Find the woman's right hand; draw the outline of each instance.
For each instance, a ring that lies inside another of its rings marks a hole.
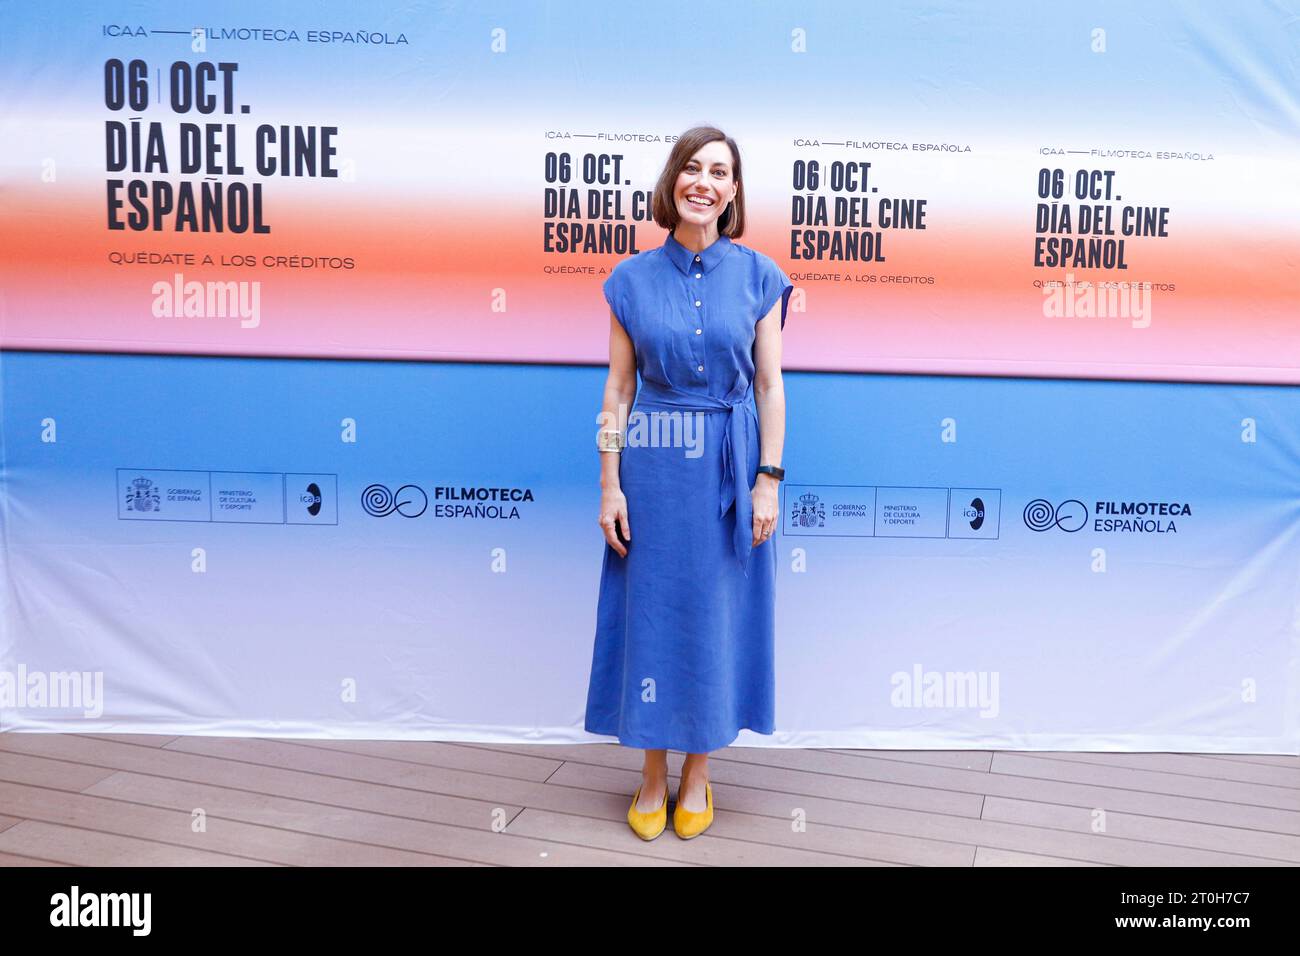
[[[626,557],[628,548],[619,540],[615,522],[619,522],[624,538],[630,542],[632,537],[628,519],[626,498],[621,489],[602,490],[599,523],[604,533],[607,543],[622,557]]]

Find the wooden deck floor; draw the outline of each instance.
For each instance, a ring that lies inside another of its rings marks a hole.
[[[1292,756],[813,750],[729,748],[709,758],[717,810],[710,832],[687,843],[668,830],[654,842],[641,842],[626,825],[625,814],[639,779],[640,751],[602,744],[565,746],[0,733],[0,865],[813,865],[943,866],[1071,865],[1300,865],[1300,758]],[[682,754],[669,754],[674,799]]]

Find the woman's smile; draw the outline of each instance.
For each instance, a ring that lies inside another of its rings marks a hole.
[[[693,228],[709,230],[727,208],[728,202],[734,198],[736,186],[733,174],[730,150],[724,142],[716,141],[703,145],[684,165],[677,177],[674,193],[679,217]]]
[[[685,218],[697,221],[703,220],[710,221],[716,218],[718,206],[717,199],[711,195],[687,190],[683,195],[681,215]]]

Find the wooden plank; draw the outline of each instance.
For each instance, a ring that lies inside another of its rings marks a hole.
[[[1009,757],[1030,762],[1018,766],[1030,775],[969,771],[948,767],[916,766],[866,755],[850,756],[834,752],[771,750],[772,764],[710,758],[710,779],[799,794],[846,797],[860,802],[945,813],[977,815],[977,799],[996,795],[1069,805],[1098,806],[1151,816],[1166,816],[1218,825],[1247,826],[1272,832],[1300,834],[1300,802],[1289,788],[1255,787],[1240,781],[1215,781],[1200,777],[1158,774],[1147,780],[1132,777],[1145,772],[1089,762],[1072,762],[1034,754],[995,754],[994,768]],[[860,779],[866,789],[853,794],[838,792],[832,778]],[[1277,807],[1240,807],[1262,792],[1275,800]],[[624,759],[617,762],[639,768],[641,761]],[[777,767],[792,768],[788,773],[776,772]],[[743,748],[753,755],[758,748]]]
[[[1295,817],[1295,824],[1300,824],[1300,794],[1290,788],[1161,772],[1043,758],[1021,753],[997,753],[989,777],[1015,777],[1083,784],[1135,791],[1151,795],[1192,798],[1208,801],[1222,801],[1283,812]],[[1006,792],[997,795],[1017,796]],[[1280,832],[1300,832],[1289,829]]]
[[[672,830],[671,808],[666,831],[653,841],[641,841],[625,823],[591,821],[569,815],[526,808],[510,825],[507,831],[568,840],[609,847],[627,846],[629,839],[644,843],[648,852],[663,859],[684,863],[732,866],[885,866],[898,865],[861,856],[818,851],[736,838],[745,830],[742,816],[715,811],[714,823],[701,837],[687,841],[678,838]],[[830,836],[824,830],[821,836]]]
[[[26,754],[0,751],[0,780],[62,790],[81,791],[115,772],[110,769]]]
[[[625,813],[640,776],[642,751],[613,744],[554,745],[193,737],[117,734],[0,734],[0,857],[58,864],[147,859],[217,850],[215,857],[248,864],[238,853],[251,841],[260,849],[271,832],[277,858],[255,861],[272,865],[330,847],[352,865],[356,846],[366,852],[449,858],[459,865],[739,865],[806,862],[811,865],[1296,865],[1300,858],[1300,759],[1261,755],[950,751],[859,751],[850,749],[726,748],[709,759],[719,817],[704,839],[685,843],[670,832],[647,844],[627,829]],[[213,821],[246,843],[160,841],[198,805],[208,810],[210,837]],[[1108,810],[1108,833],[1090,832],[1093,807]],[[669,754],[673,794],[683,755]],[[49,835],[55,851],[46,853],[33,834]],[[102,839],[78,856],[86,834]],[[797,814],[808,822],[804,832],[791,827]]]
[[[762,748],[733,746],[712,752],[710,762],[723,760],[760,763],[766,765],[779,765],[781,755],[817,752],[838,754],[846,756],[867,756],[884,759],[976,770],[987,770],[991,757],[991,751],[901,751],[857,750],[834,748],[793,749],[789,748]],[[480,749],[490,753],[539,754],[565,761],[608,766],[641,767],[645,751],[616,744],[492,744],[466,741],[453,746]],[[669,768],[679,768],[686,756],[679,752],[669,752]]]
[[[68,866],[69,864],[9,853],[0,853],[0,867],[45,867]]]
[[[1023,867],[1046,866],[1104,866],[1104,864],[1053,857],[1035,854],[1021,853],[986,847],[978,847],[974,866],[979,867],[1006,866]]]
[[[792,811],[800,810],[812,824],[872,831],[872,835],[893,834],[966,845],[973,849],[979,846],[1070,859],[1120,865],[1142,865],[1146,858],[1159,859],[1173,865],[1273,865],[1239,854],[1209,852],[1193,848],[1169,848],[1139,840],[1109,838],[1104,840],[1089,832],[1072,832],[879,805],[861,801],[852,779],[813,777],[818,794],[799,793],[800,780],[785,788],[769,786],[771,781],[758,779],[760,786],[746,785],[758,776],[760,768],[748,768],[745,782],[720,782],[713,777],[716,813],[726,810],[776,818],[777,825],[789,828]],[[567,763],[550,782],[589,786],[617,786],[617,781],[640,777],[630,771],[570,767]],[[628,802],[636,783],[626,786]]]
[[[140,734],[81,734],[77,736],[86,736],[143,746],[160,747],[176,739],[178,735],[162,735],[142,733]]]
[[[1157,771],[1218,780],[1246,782],[1300,790],[1300,762],[1293,768],[1241,762],[1215,760],[1202,755],[1154,753],[1087,753],[1049,754],[1034,752],[1032,756],[1038,758],[1046,757],[1080,763],[1128,769]]]
[[[842,748],[825,748],[823,752],[831,752],[851,756],[862,756],[884,759],[949,767],[968,770],[988,771],[993,752],[980,750],[942,751],[872,750],[846,749]]]
[[[850,751],[835,749],[772,749],[764,751],[754,748],[728,748],[725,762],[732,765],[754,765],[850,776],[907,784],[924,784],[931,779],[943,779],[944,773],[985,774],[992,759],[947,760],[937,761],[900,759],[895,755],[907,752],[869,751]],[[710,767],[724,758],[710,757]],[[983,756],[991,759],[991,753]]]
[[[1300,756],[1294,755],[1247,754],[1204,754],[1207,758],[1229,761],[1252,763],[1271,766],[1288,767],[1293,768],[1300,765]]]
[[[81,866],[258,866],[274,865],[265,861],[211,852],[145,839],[124,836],[77,827],[56,825],[38,821],[26,820],[21,824],[0,833],[0,851]]]
[[[48,735],[45,743],[0,738],[0,748],[41,748],[52,758],[82,762],[101,767],[241,789],[449,823],[480,826],[500,808],[509,819],[523,807],[521,801],[502,798],[531,795],[538,784],[497,776],[419,767],[411,764],[291,745],[276,745],[250,738],[185,738],[167,747],[154,749],[66,735]],[[195,753],[171,748],[182,746],[213,753]],[[435,793],[445,798],[435,804],[428,798]]]
[[[819,852],[842,854],[885,864],[970,866],[974,848],[964,836],[969,817],[937,814],[954,825],[940,837],[920,823],[901,831],[889,824],[898,821],[879,807],[865,807],[853,797],[862,795],[854,783],[838,778],[817,778],[828,786],[818,795],[749,787],[737,782],[723,782],[714,775],[715,821],[710,831],[774,847],[788,846]],[[568,763],[549,781],[553,784],[608,789],[618,794],[625,812],[641,776],[639,772],[575,767]],[[670,795],[675,802],[678,780],[670,777]],[[932,815],[910,812],[909,822]],[[804,823],[806,832],[794,832],[795,821]],[[727,824],[720,826],[724,811],[729,815]]]
[[[269,745],[266,741],[244,738],[189,738],[194,747],[228,751],[227,756],[279,760],[292,766],[295,757],[319,771],[322,760],[331,764],[330,769],[345,771],[365,763],[365,774],[394,778],[400,785],[386,786],[230,759],[219,759],[166,749],[148,750],[107,741],[74,738],[56,742],[63,756],[126,765],[130,770],[151,776],[155,783],[164,777],[294,798],[314,803],[322,815],[340,806],[374,810],[395,817],[450,821],[471,829],[473,840],[488,832],[496,819],[510,820],[523,806],[490,799],[463,799],[413,787],[426,781],[416,778],[430,774],[435,785],[452,779],[489,798],[507,786],[520,797],[563,812],[625,821],[626,807],[623,797],[490,775],[443,771],[405,763],[313,748]],[[545,857],[546,847],[514,849],[490,843],[493,853],[512,853],[515,863],[554,861],[558,850]],[[601,850],[589,850],[585,858],[598,862],[626,862],[622,855],[606,859]],[[641,842],[629,831],[629,851],[635,852]],[[567,858],[578,859],[581,848],[569,848]]]
[[[192,849],[255,860],[305,866],[465,865],[466,860],[290,831],[282,828],[250,824],[223,816],[220,802],[207,806],[196,804],[178,809],[146,805],[92,795],[0,782],[0,805],[30,821],[78,827],[114,835],[146,839]],[[206,813],[206,831],[196,833],[192,828],[193,813],[199,809]],[[22,828],[23,823],[0,834],[5,836]]]
[[[477,826],[455,826],[262,794],[121,772],[93,787],[95,795],[188,811],[190,807],[201,806],[226,818],[283,829],[381,846],[396,847],[496,865],[519,866],[598,866],[653,863],[636,857],[643,843],[623,825],[636,844],[625,841],[613,852],[547,835],[535,840],[507,828],[501,832],[493,829],[493,817],[485,813]]]
[[[1112,811],[1104,807],[1068,806],[1000,797],[989,797],[985,804],[984,819],[1065,830],[1077,833],[1093,833],[1094,819],[1104,819],[1105,833],[1099,835],[1111,838],[1128,838],[1145,842],[1197,848],[1241,855],[1267,858],[1300,866],[1300,837],[1247,828],[1211,825],[1177,819]],[[1094,816],[1096,809],[1105,809],[1104,818]]]
[[[794,795],[850,796],[861,802],[977,817],[982,801],[980,793],[960,793],[955,786],[948,788],[932,785],[937,782],[954,783],[950,775],[987,777],[982,772],[953,770],[941,767],[915,766],[896,761],[869,760],[821,751],[821,756],[807,751],[801,759],[787,752],[771,764],[709,758],[709,777],[712,782],[733,783],[780,791]],[[613,778],[630,781],[626,786],[629,801],[639,779],[641,762],[637,761],[633,767],[616,769],[624,776]],[[552,780],[559,782],[561,773],[566,782],[581,780],[579,764],[568,761]],[[587,765],[593,775],[615,769],[598,765]],[[670,759],[669,774],[675,788],[679,775]]]
[[[321,749],[403,761],[436,767],[484,772],[513,777],[517,779],[543,781],[559,767],[563,760],[537,754],[519,754],[505,751],[495,752],[438,742],[340,740],[315,740],[266,738],[276,743],[315,747]],[[534,751],[546,752],[541,747],[533,747]]]
[[[474,750],[491,754],[529,756],[540,756],[560,762],[590,763],[594,765],[630,768],[641,768],[645,751],[616,744],[494,744],[479,742],[457,742],[454,746],[468,750]],[[668,757],[669,767],[679,766],[684,758],[683,754],[669,752]],[[735,748],[728,748],[728,753]]]

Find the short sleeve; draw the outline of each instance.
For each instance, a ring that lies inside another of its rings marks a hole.
[[[624,276],[617,265],[606,278],[602,286],[604,296],[620,324],[627,332],[626,312],[625,314]]]
[[[779,300],[781,304],[781,326],[783,330],[787,315],[789,298],[793,290],[793,286],[786,274],[774,260],[765,256],[763,263],[761,293],[760,298],[763,304],[759,317],[759,321],[767,315]]]

